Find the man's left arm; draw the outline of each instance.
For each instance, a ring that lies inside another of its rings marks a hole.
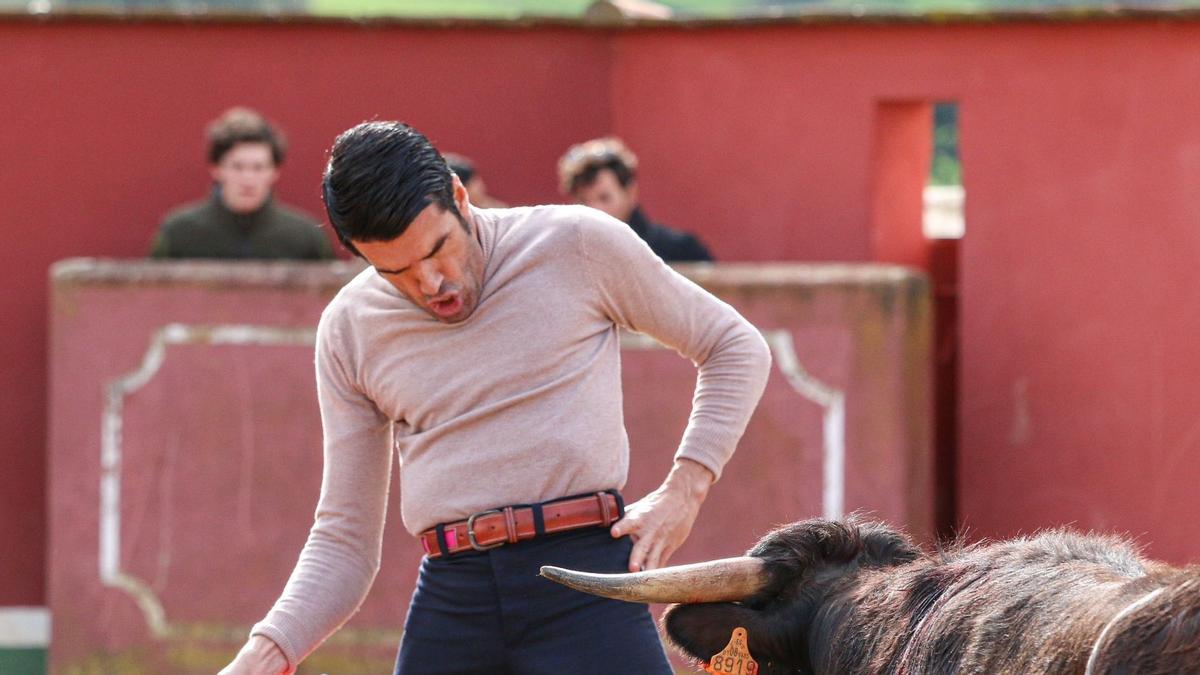
[[[612,526],[613,536],[631,535],[636,542],[630,560],[631,571],[662,566],[687,537],[704,500],[735,448],[764,389],[771,364],[769,350],[760,333],[733,308],[665,265],[625,224],[592,211],[581,216],[579,235],[585,267],[598,289],[601,308],[615,323],[648,335],[693,361],[699,368],[691,415],[676,454],[673,467],[662,485],[627,509],[625,517]]]
[[[657,489],[628,507],[623,518],[612,526],[611,533],[614,538],[630,535],[636,540],[629,561],[629,570],[633,572],[665,566],[669,558],[685,541],[716,476],[707,468],[695,461],[677,457],[666,479]]]

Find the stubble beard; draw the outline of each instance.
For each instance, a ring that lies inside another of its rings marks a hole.
[[[439,296],[449,292],[455,292],[462,301],[462,307],[456,314],[446,317],[437,314],[428,304],[425,309],[434,318],[442,323],[451,324],[459,323],[472,316],[477,309],[482,295],[484,265],[481,247],[475,251],[476,255],[470,256],[464,268],[464,284],[452,284],[445,290],[439,289]]]

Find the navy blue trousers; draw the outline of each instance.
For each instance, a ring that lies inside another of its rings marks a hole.
[[[630,538],[613,539],[606,528],[598,527],[551,535],[479,553],[469,552],[436,559],[424,558],[410,606],[396,667],[396,675],[503,673],[522,675],[623,672],[652,675],[672,673],[647,605],[599,598],[567,588],[538,576],[541,565],[553,565],[589,571],[626,572],[632,544]]]

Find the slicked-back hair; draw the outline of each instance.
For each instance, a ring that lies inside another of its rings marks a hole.
[[[374,121],[362,123],[344,132],[335,140],[322,181],[323,197],[328,217],[343,246],[356,255],[360,255],[350,240],[366,242],[389,241],[401,235],[425,208],[433,203],[454,214],[465,228],[466,224],[454,201],[454,191],[451,172],[442,156],[424,135],[405,123],[393,121]]]
[[[286,140],[280,131],[254,110],[243,107],[235,107],[226,111],[209,125],[206,131],[208,146],[207,151],[209,164],[218,165],[222,158],[239,143],[263,143],[270,147],[274,164],[278,166],[282,164],[287,150]]]

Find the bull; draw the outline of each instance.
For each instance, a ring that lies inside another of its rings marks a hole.
[[[814,675],[974,673],[978,674],[1097,673],[1161,674],[1200,673],[1200,567],[1177,568],[1144,559],[1128,540],[1059,530],[1007,541],[951,546],[930,554],[884,523],[853,519],[845,521],[809,520],[783,526],[762,538],[745,556],[629,574],[596,574],[545,567],[542,575],[582,591],[633,602],[671,603],[662,619],[669,640],[694,659],[705,660],[723,649],[736,626],[747,628],[749,649],[765,674],[797,673]]]

